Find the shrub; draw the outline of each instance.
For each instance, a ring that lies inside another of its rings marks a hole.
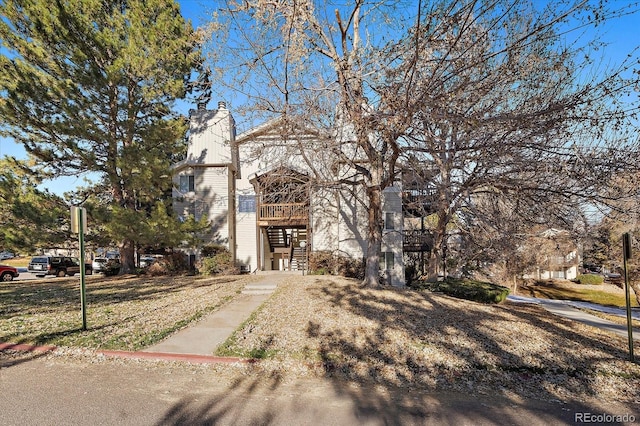
[[[178,252],[167,255],[150,265],[147,269],[147,274],[152,276],[173,275],[189,272],[191,268],[190,269],[187,256],[183,253]]]
[[[228,250],[225,246],[218,244],[212,244],[208,245],[202,246],[201,253],[202,258],[207,258],[212,257],[220,253],[228,252]]]
[[[221,274],[228,275],[239,274],[240,272],[239,268],[234,263],[230,252],[226,248],[222,247],[222,249],[218,251],[213,255],[209,257],[205,257],[201,260],[198,268],[201,274],[208,275],[214,275]]]
[[[121,264],[117,261],[111,260],[109,260],[104,267],[103,272],[105,276],[114,276],[119,274],[121,268]]]
[[[322,275],[327,274],[340,275],[349,278],[364,279],[365,264],[362,259],[356,259],[331,253],[332,252],[322,251],[319,252],[312,252],[309,257],[309,268],[312,274]]]
[[[338,271],[339,275],[349,278],[364,279],[365,273],[365,263],[363,259],[354,259],[346,257],[341,257],[342,261]]]
[[[448,278],[441,282],[420,282],[411,287],[418,289],[424,289],[441,292],[450,296],[467,300],[470,300],[482,303],[500,303],[504,301],[509,293],[509,289],[492,283],[473,280]]]
[[[579,283],[585,285],[598,285],[603,284],[604,280],[604,276],[595,274],[583,274],[577,277],[578,284]]]
[[[311,273],[318,274],[336,274],[339,267],[339,257],[329,252],[325,251],[319,251],[317,252],[311,252],[308,259],[309,267]]]

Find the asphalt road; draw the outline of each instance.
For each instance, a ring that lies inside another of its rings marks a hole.
[[[277,374],[266,375],[241,369],[232,365],[197,365],[151,361],[138,361],[73,355],[69,356],[24,354],[17,356],[0,352],[0,422],[4,425],[37,425],[44,424],[85,425],[431,425],[524,425],[575,424],[576,414],[640,415],[633,407],[611,404],[600,406],[594,403],[526,400],[516,395],[502,394],[498,389],[494,395],[442,392],[422,392],[406,388],[387,388],[338,381],[330,377],[318,378],[288,379]]]
[[[21,281],[30,280],[41,279],[37,277],[32,273],[28,272],[26,268],[19,267],[18,269],[19,275],[17,278],[14,278],[14,281]]]
[[[56,277],[49,275],[50,276],[40,277],[36,277],[35,273],[28,272],[26,268],[20,267],[21,268],[17,268],[19,273],[19,276],[12,281],[42,280],[47,279],[47,280],[56,279]],[[79,279],[79,275],[75,275],[70,278],[74,278]],[[60,278],[63,279],[65,278]]]

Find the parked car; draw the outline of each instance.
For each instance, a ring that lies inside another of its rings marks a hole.
[[[19,274],[18,270],[14,267],[0,264],[0,281],[3,282],[7,282],[11,281],[19,276]]]
[[[61,256],[40,256],[32,258],[28,266],[28,271],[33,273],[38,277],[43,277],[46,275],[53,275],[59,277],[63,277],[67,275],[72,276],[80,272],[80,263],[78,258]],[[93,270],[91,262],[90,263],[85,264],[85,273],[91,275]]]
[[[156,261],[156,258],[152,256],[141,256],[139,262],[140,268],[145,268],[149,266]]]
[[[121,266],[118,258],[109,258],[99,257],[95,258],[92,264],[93,272],[98,273],[103,273],[106,275],[116,275],[119,271]]]
[[[3,260],[10,259],[14,258],[14,253],[6,251],[2,251],[4,252],[0,252],[0,260]]]
[[[107,264],[110,261],[106,258],[102,257],[95,257],[92,263],[92,268],[94,273],[104,272]]]

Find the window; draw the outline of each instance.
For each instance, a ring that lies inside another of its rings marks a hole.
[[[256,213],[256,195],[239,195],[238,200],[238,212],[243,213]]]
[[[392,270],[394,267],[394,253],[392,252],[381,252],[380,257],[380,269],[383,270]]]
[[[206,203],[202,201],[196,200],[193,204],[194,217],[196,220],[200,220],[203,216],[209,214],[209,205]]]
[[[180,175],[179,189],[181,193],[192,192],[196,191],[195,190],[195,182],[194,175]]]
[[[394,213],[392,212],[386,212],[385,214],[384,225],[384,229],[387,230],[393,230],[395,229],[394,224]]]

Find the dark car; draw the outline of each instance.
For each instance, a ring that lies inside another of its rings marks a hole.
[[[28,266],[28,271],[33,273],[39,277],[43,277],[46,275],[53,275],[59,277],[63,277],[67,275],[71,276],[80,273],[80,263],[77,258],[61,256],[40,256],[38,257],[33,257]],[[92,267],[91,263],[85,264],[85,274],[92,274]]]
[[[14,267],[6,265],[1,265],[0,263],[0,281],[4,282],[8,282],[19,276],[19,274],[18,270]]]

